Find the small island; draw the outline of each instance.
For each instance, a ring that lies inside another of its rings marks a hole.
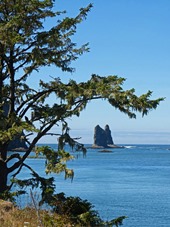
[[[111,152],[111,151],[106,149],[107,148],[124,148],[121,146],[115,145],[112,138],[111,131],[109,127],[109,124],[108,126],[107,124],[103,130],[98,124],[94,129],[94,142],[92,146],[92,148],[97,149],[104,149],[104,150],[99,151],[102,152]]]

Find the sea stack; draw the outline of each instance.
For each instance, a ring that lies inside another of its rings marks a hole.
[[[111,134],[111,129],[110,131],[109,125],[106,125],[105,127],[106,141],[107,145],[113,145],[114,144],[113,141]]]
[[[107,139],[106,135],[105,130],[103,130],[98,124],[94,129],[94,142],[93,147],[107,147]]]
[[[102,129],[98,124],[94,129],[94,145],[93,143],[92,147],[99,148],[106,148],[110,146],[110,145],[112,146],[114,145],[113,140],[111,135],[111,131],[108,124],[107,126],[106,124],[105,129]]]

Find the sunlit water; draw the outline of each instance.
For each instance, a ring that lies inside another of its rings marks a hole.
[[[110,149],[113,153],[102,153],[95,149],[88,149],[86,159],[81,154],[79,158],[69,162],[68,166],[74,169],[75,175],[72,184],[70,180],[64,180],[64,176],[63,174],[55,176],[56,189],[57,193],[63,192],[68,196],[78,196],[91,202],[95,206],[94,209],[98,211],[100,215],[103,219],[108,220],[120,216],[129,216],[124,222],[124,226],[129,227],[166,227],[170,226],[170,145],[133,145],[123,149]],[[39,160],[28,159],[27,163],[37,170],[39,174],[43,173],[43,166],[44,160],[38,159]],[[20,176],[22,179],[28,177],[28,171],[24,169],[24,172]]]

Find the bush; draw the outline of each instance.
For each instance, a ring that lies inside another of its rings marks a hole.
[[[54,197],[49,204],[53,207],[53,212],[57,213],[57,214],[69,216],[70,219],[73,224],[79,226],[91,226],[95,227],[100,226],[100,227],[105,226],[109,227],[114,226],[118,227],[119,226],[123,224],[123,220],[127,217],[123,216],[119,217],[110,221],[104,222],[100,217],[97,211],[93,210],[93,206],[94,207],[91,203],[86,200],[82,200],[81,198],[77,197],[65,197],[65,193],[55,194]]]
[[[53,211],[61,215],[68,215],[73,223],[78,224],[82,226],[99,226],[99,225],[101,222],[101,220],[98,214],[98,212],[93,210],[93,205],[89,202],[86,200],[82,200],[81,198],[77,197],[65,197],[64,193],[60,193],[55,195],[54,198],[50,204],[53,208]]]

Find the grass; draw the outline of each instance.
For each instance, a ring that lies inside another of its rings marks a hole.
[[[74,226],[69,219],[69,217],[65,215],[63,215],[53,214],[48,211],[44,210],[39,210],[40,218],[37,215],[37,213],[35,209],[31,207],[27,207],[23,209],[19,209],[15,207],[13,207],[13,208],[7,211],[2,209],[0,211],[0,226],[7,227],[56,227],[69,227]]]
[[[104,221],[99,217],[98,212],[94,211],[91,203],[78,197],[65,197],[64,193],[59,193],[61,194],[56,194],[51,202],[53,209],[45,210],[47,209],[42,209],[38,206],[37,202],[38,200],[31,194],[31,198],[33,203],[24,208],[20,208],[13,205],[13,203],[8,201],[0,200],[0,226],[5,227],[73,227],[71,226],[78,227],[110,227],[115,226],[117,227],[123,224],[123,220],[127,217],[123,216],[119,217],[110,221]]]

